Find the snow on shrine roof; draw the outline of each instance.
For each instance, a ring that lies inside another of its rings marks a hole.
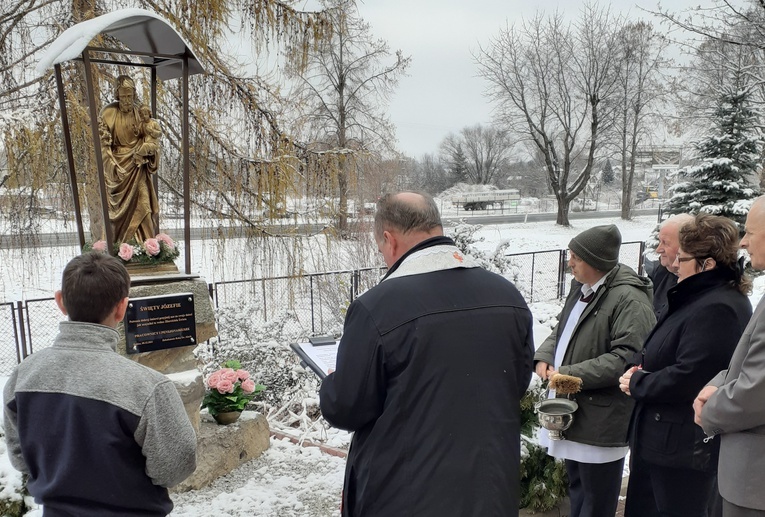
[[[189,55],[189,74],[203,73],[204,70],[188,45],[173,27],[161,16],[144,9],[122,9],[77,24],[64,31],[50,46],[37,65],[36,72],[41,76],[54,65],[80,57],[83,51],[98,34],[105,33],[120,41],[132,51],[174,55],[180,56]],[[163,80],[178,78],[182,76],[182,65],[181,61],[141,56],[145,63],[157,63],[157,76]]]

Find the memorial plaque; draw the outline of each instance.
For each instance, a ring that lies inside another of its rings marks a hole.
[[[127,353],[132,354],[159,350],[196,344],[196,328],[193,293],[182,293],[180,294],[134,298],[130,298],[124,322],[125,326],[126,346]]]

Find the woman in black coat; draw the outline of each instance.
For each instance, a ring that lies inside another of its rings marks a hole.
[[[702,387],[718,372],[727,367],[736,345],[752,313],[751,305],[746,295],[751,289],[751,281],[742,277],[738,259],[738,229],[728,218],[701,214],[680,229],[680,250],[673,266],[677,270],[678,284],[668,292],[668,304],[645,343],[640,364],[628,370],[620,379],[621,390],[636,399],[630,426],[630,473],[624,517],[678,516],[706,517],[708,503],[715,484],[719,440],[706,441],[702,429],[694,423],[693,400]]]

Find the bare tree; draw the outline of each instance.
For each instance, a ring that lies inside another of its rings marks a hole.
[[[424,154],[418,159],[414,159],[408,158],[404,160],[403,174],[406,174],[411,188],[425,191],[431,194],[436,195],[449,187],[453,185],[454,181],[447,169],[446,163],[438,156],[433,154]]]
[[[621,22],[596,6],[587,5],[576,24],[566,24],[560,14],[545,18],[539,14],[531,20],[502,29],[486,49],[481,47],[476,57],[480,75],[489,82],[488,96],[497,105],[500,123],[528,140],[542,154],[552,190],[558,201],[557,224],[569,226],[568,212],[570,203],[585,187],[593,169],[600,136],[608,121],[602,119],[601,103],[615,92],[616,85],[614,69],[617,56],[616,36]],[[574,169],[574,163],[582,155],[585,165],[578,171]]]
[[[650,24],[643,22],[625,24],[619,33],[617,39],[619,56],[617,71],[618,90],[613,97],[613,107],[615,111],[614,129],[618,136],[618,147],[621,158],[622,182],[622,200],[621,217],[626,220],[630,219],[633,202],[633,187],[638,147],[649,138],[649,123],[656,120],[655,112],[651,108],[655,106],[665,92],[662,85],[661,76],[668,64],[664,56],[664,52],[670,42],[655,32]]]
[[[752,48],[765,49],[765,3],[761,0],[747,0],[743,5],[726,0],[712,0],[711,5],[702,7],[698,6],[679,11],[672,11],[660,8],[656,11],[648,11],[673,25],[682,29],[688,34],[699,36],[702,42],[710,39],[736,46],[742,46]],[[694,47],[694,42],[684,43]]]
[[[389,95],[393,92],[411,60],[398,50],[392,56],[386,41],[373,39],[369,24],[360,18],[354,2],[350,0],[324,0],[323,5],[327,11],[331,28],[331,35],[308,52],[307,67],[293,67],[293,76],[300,79],[301,88],[298,95],[304,100],[305,114],[303,118],[307,122],[311,140],[327,152],[339,155],[337,171],[338,225],[341,232],[347,229],[348,201],[351,179],[356,177],[354,159],[359,153],[392,151],[395,147],[395,131],[387,116],[385,108]]]
[[[441,142],[440,151],[445,161],[452,163],[462,163],[464,158],[464,169],[461,180],[474,184],[496,184],[500,173],[506,169],[507,161],[513,146],[508,131],[495,128],[478,125],[464,128],[456,135],[451,133]]]

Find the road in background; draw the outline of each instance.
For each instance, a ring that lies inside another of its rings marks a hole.
[[[43,247],[74,246],[78,244],[76,232],[28,234],[24,236],[12,235],[0,235],[0,247],[8,249]],[[491,225],[496,224],[550,221],[555,221],[558,214],[554,212],[540,213],[523,213],[488,215],[476,215],[477,210],[464,215],[443,217],[443,221],[455,223],[461,221],[471,224]],[[191,240],[198,240],[222,237],[229,238],[240,238],[252,233],[252,228],[237,226],[208,227],[191,228]],[[327,225],[317,224],[292,224],[286,223],[264,225],[261,230],[276,235],[284,235],[289,233],[314,234],[321,232]],[[619,217],[621,213],[619,209],[610,211],[597,211],[569,212],[569,219],[578,220]],[[658,215],[658,208],[633,210],[633,216]],[[177,241],[183,240],[183,229],[167,229],[166,233]]]

